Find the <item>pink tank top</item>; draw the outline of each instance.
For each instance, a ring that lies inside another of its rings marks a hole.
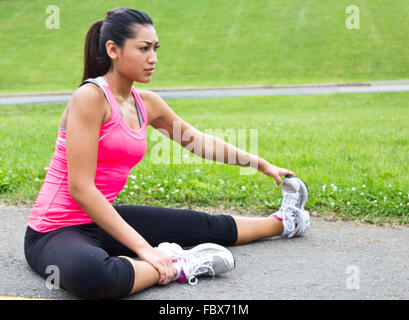
[[[130,128],[121,116],[121,111],[108,85],[102,76],[94,79],[87,79],[81,85],[87,82],[94,83],[103,89],[110,106],[112,114],[110,120],[101,126],[98,149],[97,166],[95,178],[95,185],[111,204],[126,184],[131,169],[142,160],[146,152],[147,144],[146,134],[147,122],[147,113],[143,101],[134,88],[132,90],[140,120],[143,121],[140,129],[136,130]],[[48,171],[44,182],[28,220],[28,226],[38,232],[48,232],[61,227],[94,222],[69,194],[67,175],[67,165],[65,140],[66,132],[64,128],[60,128],[55,146],[55,150],[49,165]]]

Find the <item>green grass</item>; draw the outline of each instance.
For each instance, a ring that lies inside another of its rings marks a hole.
[[[386,93],[382,94],[361,94],[306,96],[293,96],[168,100],[169,105],[187,121],[202,131],[220,129],[226,133],[230,129],[237,136],[240,128],[246,133],[248,142],[251,129],[257,129],[259,155],[271,163],[292,170],[308,184],[310,195],[306,208],[322,214],[333,211],[338,218],[357,219],[374,223],[409,223],[409,217],[409,111],[407,104],[409,93]],[[116,203],[126,203],[176,207],[185,205],[214,207],[239,208],[263,215],[268,214],[280,206],[281,190],[275,187],[274,180],[260,173],[252,175],[240,175],[240,167],[222,164],[206,164],[203,159],[191,155],[197,164],[187,164],[184,157],[182,164],[173,163],[169,164],[155,163],[153,156],[159,141],[166,145],[167,138],[154,142],[154,130],[149,126],[147,155],[132,171],[127,186],[119,195]],[[31,205],[39,192],[53,151],[60,117],[65,105],[0,106],[0,201],[10,204],[22,203]],[[172,154],[184,150],[172,141],[171,146]],[[247,143],[247,152],[251,149]]]
[[[409,79],[409,70],[407,36],[409,32],[409,2],[400,0],[353,0],[293,0],[289,1],[269,0],[212,0],[194,1],[186,0],[116,1],[112,0],[100,1],[61,0],[55,3],[60,9],[60,30],[50,30],[45,27],[45,21],[48,16],[44,10],[51,2],[42,0],[15,1],[0,1],[0,57],[1,63],[0,92],[20,92],[74,90],[78,85],[82,75],[84,38],[89,26],[96,20],[104,17],[104,11],[120,6],[133,7],[149,13],[154,21],[161,44],[158,57],[159,61],[152,82],[142,86],[152,88],[167,87],[228,85],[306,83]],[[344,26],[348,15],[344,11],[351,3],[360,7],[360,30],[349,30]]]

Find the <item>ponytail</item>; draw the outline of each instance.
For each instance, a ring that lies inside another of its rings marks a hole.
[[[122,47],[126,39],[136,37],[136,32],[134,26],[135,23],[141,25],[153,25],[151,18],[145,13],[141,11],[127,8],[118,8],[106,12],[107,16],[105,20],[99,20],[92,24],[86,36],[84,51],[84,71],[82,81],[83,81],[89,78],[95,78],[103,75],[108,72],[111,67],[112,62],[106,51],[105,45],[108,40],[112,40],[117,46]]]
[[[104,74],[108,71],[111,65],[111,61],[109,57],[106,53],[103,55],[100,54],[99,45],[100,31],[104,20],[98,20],[91,26],[86,36],[84,51],[84,70],[82,80],[83,81],[89,78],[94,78]]]

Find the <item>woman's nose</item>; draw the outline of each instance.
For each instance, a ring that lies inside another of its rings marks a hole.
[[[148,62],[152,64],[158,63],[157,62],[157,54],[158,53],[154,52],[153,53],[149,55]]]

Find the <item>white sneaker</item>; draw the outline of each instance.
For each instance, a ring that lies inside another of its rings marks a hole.
[[[188,281],[191,285],[197,284],[197,276],[216,276],[232,270],[235,268],[235,260],[230,251],[222,246],[212,243],[206,243],[198,245],[189,250],[185,250],[176,243],[163,242],[156,248],[168,256],[178,258],[178,261],[181,265],[183,276],[176,280],[179,282],[184,282]]]
[[[281,237],[286,238],[293,238],[301,235],[306,232],[310,225],[310,217],[308,212],[304,210],[304,206],[308,198],[308,190],[304,182],[295,176],[287,175],[284,179],[282,185],[282,202],[280,210],[269,216],[275,217],[283,222],[284,230]]]

